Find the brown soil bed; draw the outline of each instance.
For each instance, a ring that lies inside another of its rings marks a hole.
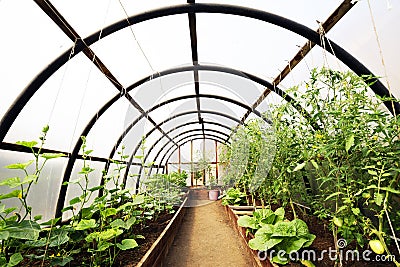
[[[146,226],[142,228],[138,225],[133,229],[133,233],[136,233],[144,236],[144,239],[135,239],[140,246],[131,250],[121,251],[117,257],[113,265],[115,267],[129,267],[136,266],[137,264],[146,253],[152,245],[157,239],[163,231],[164,229],[176,213],[168,213],[166,212],[159,215],[156,220],[152,221],[146,221]],[[32,261],[25,258],[18,266],[24,267],[41,266],[47,267],[52,265],[47,261]],[[64,266],[82,266],[82,261],[88,262],[89,254],[87,253],[82,253],[75,256],[74,260]],[[53,252],[49,251],[49,254],[53,254]],[[179,210],[175,207],[175,211]]]
[[[174,215],[175,214],[169,214],[165,213],[158,217],[156,221],[146,223],[146,227],[142,229],[140,233],[146,238],[144,239],[138,239],[136,240],[139,245],[139,247],[135,249],[131,250],[123,251],[119,254],[113,266],[118,267],[116,266],[132,267],[137,265],[137,264],[150,248],[160,235],[163,231]]]

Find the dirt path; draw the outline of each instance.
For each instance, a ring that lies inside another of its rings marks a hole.
[[[170,250],[166,260],[163,266],[184,267],[243,267],[252,266],[251,262],[246,253],[237,235],[230,224],[223,206],[221,206],[220,201],[215,201],[210,204],[198,207],[188,208],[181,227]]]

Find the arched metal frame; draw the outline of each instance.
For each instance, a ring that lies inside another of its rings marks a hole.
[[[302,25],[285,18],[267,12],[249,8],[226,5],[214,4],[187,4],[170,7],[162,8],[127,18],[129,22],[122,20],[102,30],[100,35],[100,31],[84,39],[78,39],[74,48],[75,52],[73,56],[82,51],[87,52],[89,46],[99,40],[123,28],[148,20],[165,16],[180,14],[185,13],[191,14],[202,13],[217,13],[237,15],[256,19],[271,23],[296,33],[304,37],[317,44],[327,51],[333,54],[351,69],[359,76],[372,74],[366,67],[339,46],[325,37]],[[2,143],[5,136],[18,115],[32,96],[49,77],[59,68],[67,62],[70,57],[71,50],[68,50],[53,62],[30,83],[11,106],[0,122],[0,139]],[[374,93],[380,96],[389,97],[392,95],[379,80],[375,79],[375,83],[370,86]],[[383,102],[392,114],[398,114],[400,109],[399,103],[388,101]],[[331,45],[327,47],[322,46],[321,43],[328,43]],[[121,93],[126,96],[122,89]],[[117,89],[120,85],[116,85]],[[132,104],[136,103],[131,101]]]
[[[243,124],[240,120],[236,118],[231,116],[224,113],[212,111],[205,110],[201,110],[202,113],[206,114],[210,114],[223,117],[233,121],[239,124]],[[159,124],[160,126],[166,123],[167,122],[182,116],[193,114],[197,114],[197,110],[193,110],[195,111],[188,111],[177,114],[175,114],[172,116],[168,118]],[[132,159],[134,155],[135,155],[139,148],[141,143],[138,143],[137,146],[132,154]],[[127,175],[124,176],[123,184],[126,184]],[[157,159],[162,150],[160,150],[156,156],[155,159]],[[227,141],[226,139],[225,142]]]
[[[173,146],[171,146],[164,154],[160,161],[161,162],[165,161],[164,160],[164,158],[167,165],[167,163],[175,151],[176,153],[177,148],[172,151],[166,159],[165,158],[167,155],[173,148]],[[204,138],[194,138],[196,139],[192,139],[188,140],[181,144],[179,144],[179,146],[183,146],[184,145],[188,142],[192,141],[193,140],[204,140]],[[231,142],[220,142],[216,140],[213,140],[223,144],[228,144]],[[151,174],[152,168],[150,168],[149,175]],[[210,140],[209,138],[208,140]]]
[[[198,134],[194,134],[186,136],[175,142],[179,143],[189,138],[192,138],[192,139],[188,140],[188,141],[198,139],[204,139],[217,141],[217,142],[226,144],[231,142],[228,142],[220,137],[216,135],[205,133],[196,133]],[[141,166],[137,177],[136,184],[136,194],[139,190],[140,182],[140,179],[142,175],[143,170],[143,166]],[[150,166],[150,168],[148,176],[151,175],[151,174],[153,167],[154,166]],[[164,156],[165,158],[165,155],[175,146],[173,146],[168,149]],[[192,137],[196,137],[198,136],[202,136],[202,138],[194,138],[194,139]],[[176,147],[174,151],[180,147],[182,145],[178,145],[178,147]],[[197,129],[200,130],[202,129]]]
[[[181,144],[178,145],[181,147],[188,143],[189,142],[197,140],[204,140],[204,137],[196,137],[194,138],[190,138],[190,139],[185,141]],[[221,141],[211,137],[207,138],[207,140],[214,141],[221,144],[229,144],[229,142],[221,142]],[[149,175],[151,175],[151,174],[153,167],[154,166],[151,166],[149,171]],[[164,165],[163,170],[165,170],[165,166]],[[157,172],[158,173],[159,173],[158,169]],[[176,151],[175,149],[174,151]],[[172,150],[172,147],[171,148]]]
[[[208,111],[200,110],[201,113],[209,113],[211,114],[224,116],[230,119],[235,121],[239,124],[243,124],[240,120],[226,114],[213,111]],[[126,181],[129,173],[130,165],[133,161],[136,152],[132,153],[127,165],[124,176],[123,180],[123,184],[126,184]],[[247,106],[243,104],[239,102],[241,107],[245,107],[246,109],[251,111],[256,115],[263,119],[268,123],[270,123],[270,121],[265,119],[258,111],[254,110]],[[151,150],[149,150],[144,157],[144,162],[146,162],[151,152]],[[143,168],[141,166],[139,173],[137,184],[137,186],[138,186]],[[224,98],[225,97],[217,96],[222,100],[222,98]],[[158,153],[156,157],[153,161],[155,161],[158,156]],[[195,96],[190,96],[192,98],[197,96],[193,95]],[[204,130],[206,129],[202,129],[203,131],[203,136],[204,134]],[[229,137],[228,135],[227,139],[228,141]],[[186,96],[186,97],[190,97],[188,96]],[[200,95],[203,96],[205,95]],[[238,101],[233,101],[236,102]],[[161,149],[160,152],[162,151]]]
[[[168,131],[167,130],[167,134],[171,133],[181,128],[186,126],[195,124],[199,124],[199,122],[195,121],[191,121],[193,122],[188,122],[174,127]],[[233,129],[223,124],[218,123],[210,121],[204,121],[202,122],[206,125],[215,125],[226,129],[230,131]],[[136,155],[137,151],[138,151],[141,145],[141,141],[139,141],[132,153],[132,155]],[[152,130],[147,133],[144,137],[144,139],[145,139],[154,132],[155,128],[152,129]],[[161,137],[155,141],[154,144],[156,144],[161,141],[163,137]],[[108,172],[109,165],[109,161],[108,163],[108,167],[104,170],[107,172]],[[160,126],[165,123],[165,121],[159,124]],[[229,138],[229,134],[228,136],[225,132],[224,134],[228,137],[227,139]],[[195,130],[199,130],[197,129],[192,129],[191,131]],[[192,112],[195,113],[195,111]],[[207,130],[209,129],[204,129]]]
[[[120,142],[129,130],[139,121],[148,114],[153,111],[163,106],[177,101],[195,98],[209,98],[216,99],[228,102],[236,105],[250,111],[256,115],[263,119],[268,123],[272,122],[262,116],[261,113],[238,101],[228,98],[221,96],[212,95],[204,94],[199,94],[197,95],[188,95],[182,96],[167,100],[152,107],[148,110],[143,113],[131,123],[120,137],[117,142],[116,146],[114,146],[115,150],[118,144],[119,147]],[[135,154],[132,154],[128,163],[123,180],[124,184],[128,175],[130,165],[132,162]],[[158,123],[154,126],[159,128]],[[113,149],[113,154],[116,151]],[[173,142],[172,138],[169,140]],[[199,112],[199,110],[196,111]]]
[[[172,155],[177,151],[177,148],[174,149],[170,152],[168,157],[167,157],[165,161],[166,163],[167,164]],[[191,140],[187,140],[183,143],[178,145],[180,146],[180,147],[193,140],[194,139],[189,139]],[[165,153],[163,157],[163,158],[167,155],[169,151]],[[151,175],[151,170],[150,168],[149,175]],[[227,143],[222,143],[225,144]],[[172,150],[172,147],[171,148]]]
[[[286,94],[278,87],[273,85],[267,81],[252,74],[224,67],[211,65],[196,65],[194,66],[187,66],[179,67],[157,73],[142,79],[127,88],[127,93],[139,86],[153,79],[162,77],[167,75],[172,74],[189,71],[199,70],[204,71],[211,71],[225,73],[239,76],[240,77],[246,78],[263,86],[274,92],[279,96],[283,98],[290,103],[304,116],[307,117],[307,113],[300,104],[296,103],[296,101],[287,94]],[[96,121],[115,101],[119,99],[119,95],[116,95],[113,99],[109,101],[106,105],[93,116],[88,125],[85,129],[80,136],[86,136]],[[139,120],[136,120],[129,125],[118,139],[112,149],[110,153],[108,158],[113,158],[116,150],[126,135],[135,124],[139,122]],[[83,142],[79,139],[75,145],[73,150],[77,153],[72,153],[72,157],[73,156],[78,153],[80,148]],[[151,130],[154,131],[155,127]],[[108,168],[106,165],[106,171]]]
[[[228,142],[225,140],[229,139],[229,135],[220,131],[216,130],[209,129],[205,129],[205,134],[208,132],[212,132],[220,134],[226,137],[225,138],[224,140],[221,136],[220,138],[226,142]],[[189,133],[192,133],[198,131],[203,131],[203,129],[194,129],[186,131],[185,131],[173,137],[174,141],[177,138]],[[155,142],[149,149],[146,156],[148,157],[157,144],[157,142]],[[180,141],[176,141],[178,145],[179,142]],[[141,170],[139,173],[140,176],[141,172]],[[188,137],[187,135],[185,138]],[[179,145],[178,146],[179,148]]]
[[[169,134],[181,128],[186,126],[195,124],[199,124],[199,122],[195,121],[191,121],[193,122],[189,122],[176,126],[165,133]],[[202,122],[206,125],[215,125],[219,127],[224,128],[231,131],[233,129],[223,124],[211,121],[204,121]],[[136,154],[139,149],[141,145],[141,141],[139,141],[132,153],[132,155],[136,155]],[[104,172],[107,174],[110,166],[111,161],[107,161]],[[152,130],[147,133],[144,137],[144,139],[149,138],[147,137],[156,130],[155,126]],[[171,118],[171,117],[157,125],[161,126],[168,121],[172,120],[173,118]],[[154,142],[155,144],[161,141],[163,137],[163,136],[158,139],[158,140]],[[100,185],[104,185],[104,180],[102,179],[101,178]],[[123,184],[126,184],[126,181],[124,179]],[[228,137],[230,136],[229,135],[225,133],[224,134]],[[100,195],[102,195],[102,191],[100,191]],[[194,114],[198,111],[193,111]],[[136,164],[132,162],[132,164],[138,165]],[[209,129],[204,129],[207,130]]]
[[[197,140],[204,140],[204,138],[192,138],[190,139],[185,141],[181,144],[178,145],[181,147],[188,143],[189,142]],[[218,140],[212,138],[208,138],[207,140],[214,141],[220,144],[224,144],[225,145],[229,144],[229,142],[221,142]],[[154,168],[150,168],[149,175],[151,175],[152,169]],[[163,173],[165,173],[164,170],[165,170],[165,166],[163,166]],[[161,168],[157,168],[157,174],[159,173],[159,169]],[[175,149],[174,152],[176,151]],[[168,158],[167,161],[169,160]],[[171,148],[172,150],[172,147]]]

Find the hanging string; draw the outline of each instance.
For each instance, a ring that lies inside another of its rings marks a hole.
[[[143,49],[141,45],[136,37],[136,36],[132,28],[132,26],[129,20],[129,16],[124,6],[121,1],[122,0],[118,0],[122,9],[123,9],[126,18],[125,18],[127,22],[130,27],[129,28],[131,33],[139,48],[141,52],[145,58],[147,62],[153,73],[155,73],[156,72],[151,64],[149,59]]]
[[[84,101],[86,97],[89,82],[96,58],[95,54],[93,52],[93,56],[91,60],[92,62],[91,66],[90,67],[84,87],[83,95],[82,95],[79,107],[77,116],[75,122],[74,128],[70,143],[69,150],[71,150],[74,139],[76,133],[78,122],[80,118]],[[108,4],[104,18],[103,23],[102,29],[101,29],[99,34],[98,41],[100,40],[102,35],[105,23],[108,16],[110,5],[111,0],[110,0]],[[98,113],[96,116],[97,116],[98,119]]]
[[[378,47],[381,59],[381,62],[384,70],[385,78],[390,96],[390,97],[394,97],[393,96],[388,78],[388,75],[386,65],[384,59],[383,53],[380,41],[377,30],[375,21],[372,10],[370,2],[370,0],[367,1],[370,15],[376,40]],[[392,109],[394,113],[394,117],[396,118],[396,115],[393,101],[391,101]]]
[[[77,39],[76,39],[73,46],[72,47],[67,61],[65,65],[64,69],[56,94],[47,122],[47,125],[50,125],[51,120],[52,120],[55,108],[59,98],[60,92],[63,87],[65,78],[68,68],[70,60],[73,56],[75,52],[75,48],[77,43]]]
[[[138,39],[133,29],[133,25],[131,24],[129,20],[129,16],[127,11],[121,0],[118,0],[119,3],[125,15],[125,19],[129,25],[129,29],[141,53],[144,57],[152,72],[152,75],[150,76],[150,80],[154,80],[154,74],[158,74],[160,88],[164,95],[166,95],[166,92],[163,86],[161,75],[159,71],[155,70],[143,48]],[[170,114],[172,114],[172,109],[171,111],[170,105],[166,105],[167,109],[169,110]],[[144,117],[148,119],[149,118],[149,114],[145,114],[145,116]]]

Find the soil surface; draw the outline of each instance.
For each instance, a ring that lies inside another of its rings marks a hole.
[[[223,206],[220,204],[219,200],[206,205],[191,208],[187,208],[185,216],[183,220],[181,228],[174,240],[163,266],[184,267],[222,267],[226,266],[233,267],[242,267],[252,266],[251,261],[237,234],[234,230],[230,223]]]

